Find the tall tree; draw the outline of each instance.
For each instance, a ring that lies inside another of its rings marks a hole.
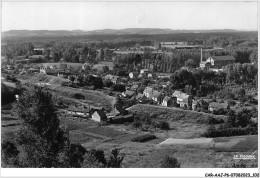
[[[65,131],[61,126],[57,115],[54,106],[51,93],[45,89],[41,87],[35,86],[31,86],[28,90],[24,91],[24,92],[19,98],[14,109],[17,116],[22,122],[22,128],[16,136],[15,140],[19,147],[19,167],[72,167],[78,165],[74,162],[79,162],[81,163],[84,152],[85,149],[78,145],[72,145],[68,139],[68,135]],[[75,152],[81,153],[82,157],[79,156],[75,158]],[[82,148],[80,149],[74,149],[77,148]]]

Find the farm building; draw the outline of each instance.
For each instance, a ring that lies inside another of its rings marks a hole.
[[[225,56],[212,56],[207,59],[206,62],[210,63],[213,68],[221,69],[223,67],[229,64],[235,63],[235,59],[236,60],[233,56],[229,55]]]
[[[164,106],[168,107],[172,105],[173,103],[173,98],[169,97],[170,96],[165,96],[162,102],[162,106]]]
[[[103,112],[105,111],[99,110],[95,110],[97,111],[93,111],[95,112],[91,114],[91,119],[98,122],[102,122],[107,121],[107,117],[105,113]]]
[[[220,109],[229,109],[229,106],[227,102],[221,103],[213,102],[209,104],[208,110],[211,111],[216,111]]]
[[[70,114],[75,114],[81,116],[85,116],[85,117],[89,116],[89,109],[87,108],[81,107],[77,107],[69,106],[68,110],[67,108],[67,113]]]

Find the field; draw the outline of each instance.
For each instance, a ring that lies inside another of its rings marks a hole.
[[[209,168],[229,166],[236,161],[233,158],[235,154],[246,153],[252,153],[252,150],[255,150],[257,145],[257,136],[253,136],[223,137],[210,139],[211,144],[204,144],[203,146],[195,143],[196,141],[207,142],[207,140],[203,140],[203,138],[195,139],[189,142],[187,139],[176,139],[179,144],[159,144],[171,136],[165,136],[143,143],[133,142],[130,140],[135,136],[145,134],[141,131],[134,131],[123,129],[128,126],[120,125],[123,127],[113,125],[101,126],[98,123],[91,120],[85,120],[69,117],[63,117],[62,110],[59,112],[61,124],[69,131],[69,137],[72,143],[80,143],[88,149],[92,148],[104,150],[106,155],[110,152],[112,148],[116,147],[120,149],[125,155],[122,165],[123,167],[138,168],[142,167],[145,168],[154,168],[159,167],[164,156],[169,155],[176,157],[181,164],[181,168]],[[2,141],[6,139],[13,139],[15,132],[19,129],[19,125],[11,126],[2,127],[1,131],[2,133]],[[2,124],[5,122],[16,120],[16,119],[10,116],[9,107],[6,105],[2,111]],[[257,166],[257,160],[244,160],[249,165]]]
[[[20,78],[24,83],[29,80],[34,82],[35,83],[47,83],[48,88],[52,91],[54,95],[62,97],[65,100],[70,100],[71,103],[76,103],[86,105],[90,105],[100,107],[104,107],[106,111],[110,112],[114,103],[114,97],[106,95],[102,92],[100,91],[88,90],[76,88],[62,86],[60,85],[64,82],[68,82],[68,79],[47,75],[41,74],[37,74],[33,76],[19,76],[19,80]],[[76,94],[80,94],[84,96],[85,98],[81,100],[75,98],[74,95]]]
[[[105,94],[99,91],[87,90],[74,88],[62,86],[52,85],[51,85],[47,88],[49,88],[56,94],[69,98],[74,98],[75,100],[74,95],[76,94],[80,94],[84,96],[85,98],[79,101],[84,102],[86,104],[95,106],[100,107],[104,107],[106,111],[111,111],[113,103],[114,103],[114,97],[105,95]],[[79,100],[77,98],[78,102]]]
[[[128,109],[130,112],[138,115],[141,114],[146,114],[148,115],[150,119],[158,121],[159,120],[167,121],[168,122],[170,126],[170,130],[166,132],[166,131],[157,132],[155,133],[157,137],[169,138],[199,138],[206,130],[209,125],[207,124],[207,120],[212,117],[217,119],[218,120],[224,120],[227,118],[224,116],[217,116],[210,114],[205,113],[186,110],[184,110],[177,108],[168,108],[159,106],[147,105],[143,105],[145,104],[141,105],[137,105],[133,106]]]

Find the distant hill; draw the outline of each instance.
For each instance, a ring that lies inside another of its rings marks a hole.
[[[227,32],[238,32],[240,31],[229,29],[208,30],[174,30],[170,29],[150,28],[127,28],[118,30],[114,29],[106,29],[89,31],[75,30],[71,31],[65,30],[13,30],[2,32],[2,36],[5,37],[23,37],[36,36],[34,37],[41,36],[70,36],[89,35],[120,35],[139,34],[143,34],[141,35],[149,34],[147,35],[156,34],[166,34],[187,33],[206,33]]]

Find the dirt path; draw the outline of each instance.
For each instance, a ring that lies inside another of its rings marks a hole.
[[[200,145],[212,148],[214,145],[214,143],[213,138],[203,138],[187,139],[179,139],[169,138],[164,141],[158,144],[161,145]]]

